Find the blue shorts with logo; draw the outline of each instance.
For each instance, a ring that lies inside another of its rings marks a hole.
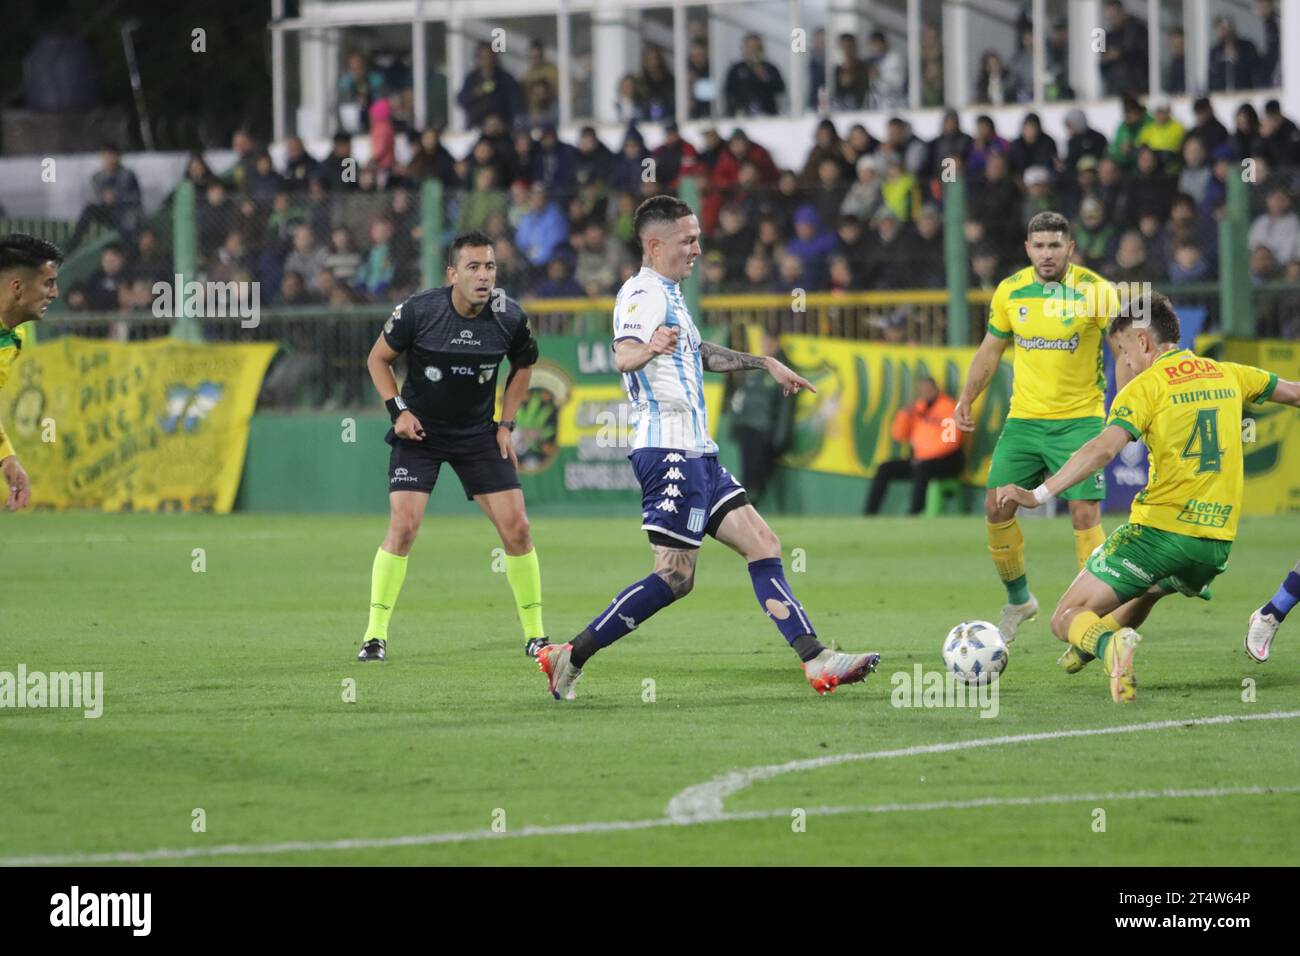
[[[629,457],[642,489],[642,528],[650,533],[651,542],[677,547],[699,548],[705,535],[714,535],[726,514],[749,502],[744,487],[720,464],[717,455],[689,456],[680,450],[647,448],[634,450]]]

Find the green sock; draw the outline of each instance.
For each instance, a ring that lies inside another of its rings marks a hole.
[[[543,625],[540,571],[536,548],[523,555],[516,556],[506,555],[505,560],[506,575],[515,600],[520,621],[526,639],[545,637]]]
[[[1013,580],[1003,582],[1007,592],[1009,603],[1019,605],[1029,602],[1029,592],[1027,584],[1027,576],[1023,574]]]
[[[387,640],[389,621],[405,577],[408,557],[390,554],[381,548],[376,553],[373,565],[369,623],[366,631],[365,640],[376,639]]]

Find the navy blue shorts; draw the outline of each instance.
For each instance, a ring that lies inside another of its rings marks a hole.
[[[713,535],[727,513],[748,503],[745,488],[720,464],[716,455],[688,457],[685,453],[666,449],[637,449],[629,456],[643,493],[643,529],[650,532],[651,542],[681,548],[699,548],[705,535]]]

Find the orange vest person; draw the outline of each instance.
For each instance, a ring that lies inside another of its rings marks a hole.
[[[933,378],[925,377],[917,381],[917,399],[913,404],[900,410],[895,417],[891,432],[895,442],[911,444],[912,458],[890,460],[880,464],[872,481],[864,511],[868,515],[878,514],[889,482],[895,480],[910,480],[912,484],[910,514],[919,514],[924,508],[929,480],[959,476],[963,467],[961,436],[954,423],[955,401],[940,390]]]

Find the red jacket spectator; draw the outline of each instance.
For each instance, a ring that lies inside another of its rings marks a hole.
[[[753,163],[759,171],[760,183],[766,186],[774,185],[779,178],[779,172],[769,152],[763,147],[749,140],[742,131],[737,130],[732,135],[725,150],[720,155],[709,176],[708,182],[709,190],[703,204],[702,229],[706,235],[714,231],[720,209],[732,193],[738,181],[740,166],[746,162]]]

